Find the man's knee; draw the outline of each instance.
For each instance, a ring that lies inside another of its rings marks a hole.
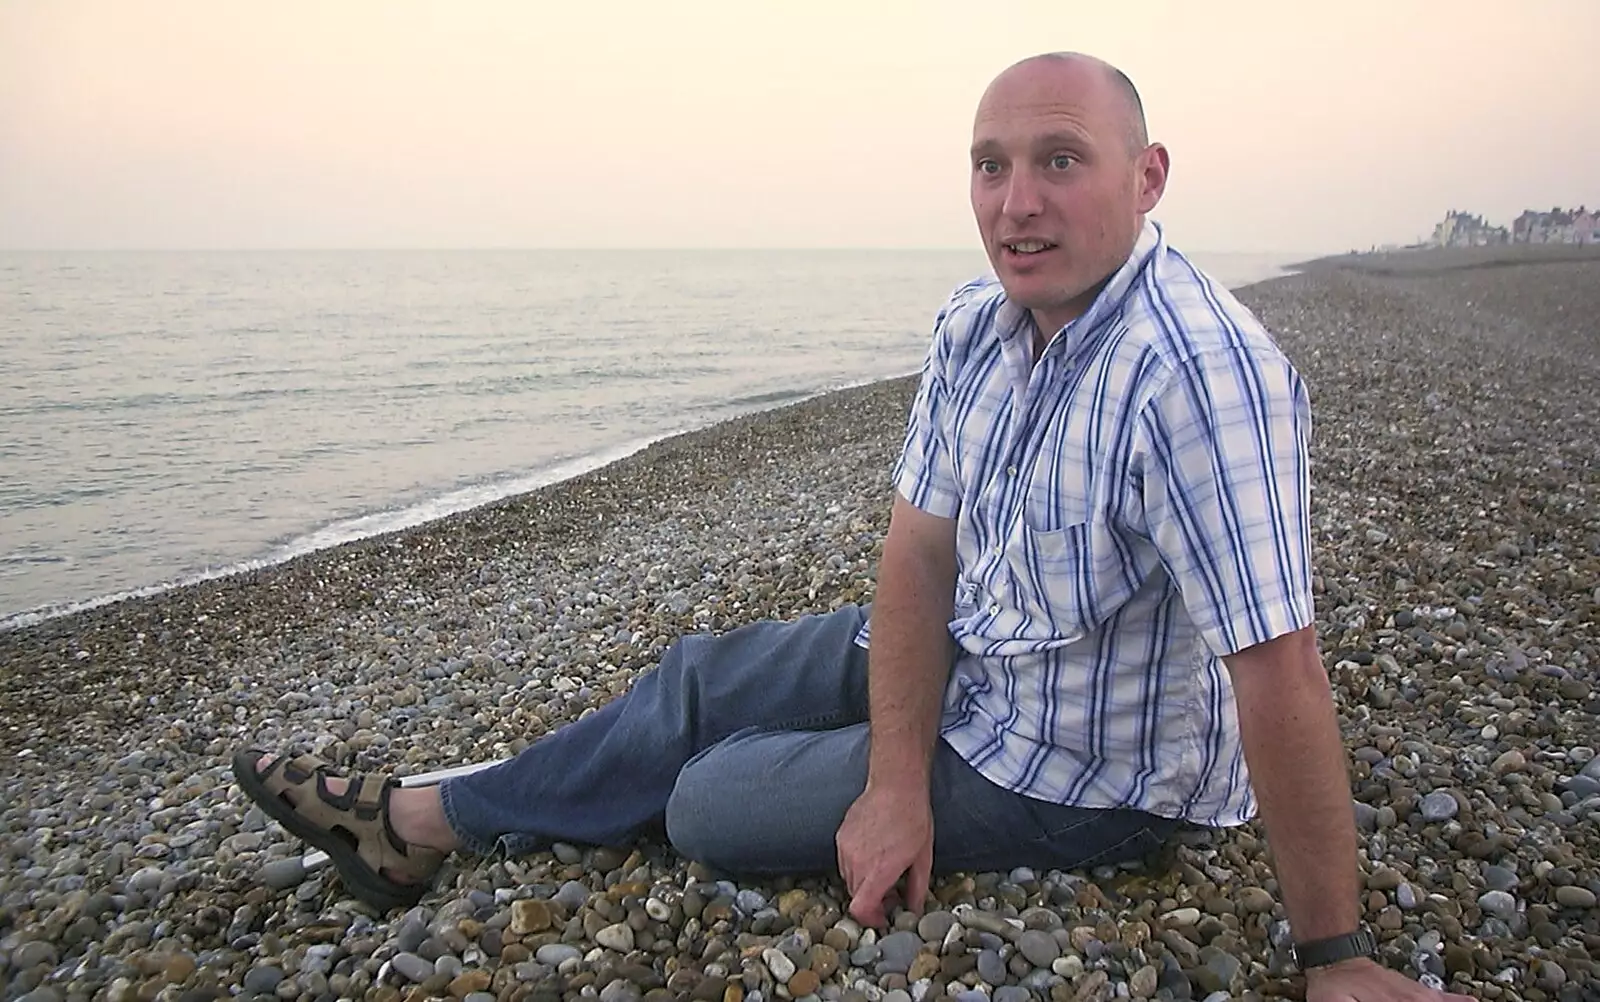
[[[705,766],[705,756],[716,754],[714,749],[690,761],[680,773],[666,805],[665,824],[668,841],[681,856],[712,866],[721,866],[729,862],[729,834],[734,822],[727,815],[727,792],[721,789],[714,770]]]

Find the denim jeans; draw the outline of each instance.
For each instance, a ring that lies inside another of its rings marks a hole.
[[[835,868],[834,833],[866,782],[868,743],[867,655],[852,641],[869,610],[848,605],[833,613],[747,625],[719,636],[696,634],[678,639],[655,669],[640,676],[628,692],[592,714],[553,731],[504,764],[440,784],[447,820],[470,852],[526,854],[558,841],[615,846],[661,830],[681,854],[715,867],[743,873],[824,872]],[[1009,791],[989,781],[940,740],[935,751],[931,785],[935,871],[994,870],[1021,866],[1075,868],[1142,857],[1158,847],[1180,823],[1132,809],[1102,810],[1053,804]]]

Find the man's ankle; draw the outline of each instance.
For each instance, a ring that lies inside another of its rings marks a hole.
[[[409,843],[446,852],[453,852],[460,848],[460,841],[449,824],[443,809],[441,796],[437,786],[394,790],[390,799],[391,822],[398,837]]]

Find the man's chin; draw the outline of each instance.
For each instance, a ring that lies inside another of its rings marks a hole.
[[[1032,274],[1020,275],[1002,269],[996,274],[1010,302],[1030,310],[1047,310],[1059,308],[1075,298],[1071,284],[1062,280],[1058,277],[1053,280],[1045,276]]]

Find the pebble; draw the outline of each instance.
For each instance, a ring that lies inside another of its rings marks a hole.
[[[976,970],[984,982],[991,985],[1001,985],[1007,980],[1008,972],[1005,962],[996,950],[987,949],[979,952],[976,962]]]
[[[598,945],[611,950],[625,953],[632,950],[635,944],[635,934],[633,928],[625,923],[618,923],[604,927],[594,934],[594,940]]]
[[[1479,896],[1477,903],[1481,910],[1492,915],[1505,919],[1511,918],[1518,912],[1518,902],[1514,896],[1502,890],[1490,890]]]
[[[284,980],[284,972],[276,966],[265,965],[251,968],[246,974],[242,982],[244,989],[248,992],[259,994],[269,994],[275,991],[280,982]]]
[[[256,878],[265,886],[274,890],[284,890],[298,885],[307,877],[301,856],[297,855],[284,859],[274,860],[263,865],[256,873]]]
[[[888,935],[877,944],[879,958],[876,965],[879,975],[892,973],[903,974],[908,972],[912,963],[922,946],[922,941],[914,932],[902,931]]]
[[[1035,967],[1047,968],[1061,956],[1061,948],[1054,936],[1039,930],[1027,930],[1022,933],[1017,942],[1018,951]]]
[[[1435,791],[1422,798],[1419,809],[1424,820],[1437,823],[1447,821],[1455,817],[1459,809],[1459,805],[1454,796],[1447,792],[1441,791]]]
[[[583,951],[574,945],[559,943],[548,943],[539,947],[535,954],[537,960],[541,963],[554,968],[571,961],[578,961],[583,955]]]

